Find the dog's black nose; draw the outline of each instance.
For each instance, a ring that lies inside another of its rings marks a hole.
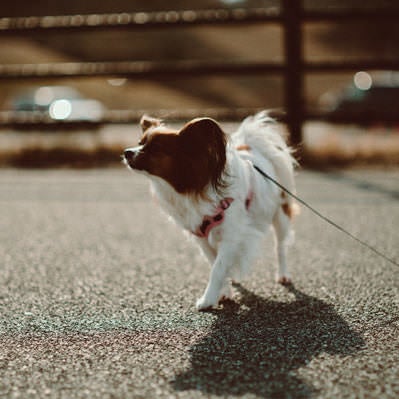
[[[126,159],[127,161],[128,159],[128,161],[133,159],[134,157],[134,151],[133,151],[129,149],[128,149],[124,151],[124,155]]]

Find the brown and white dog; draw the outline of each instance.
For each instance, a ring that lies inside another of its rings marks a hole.
[[[296,204],[272,182],[268,181],[255,170],[253,165],[257,166],[292,192],[295,191],[293,172],[295,161],[284,139],[284,128],[265,112],[244,119],[236,132],[229,137],[223,131],[217,122],[209,118],[196,118],[179,130],[170,129],[158,119],[142,116],[141,123],[143,134],[138,146],[124,150],[124,161],[131,169],[145,174],[150,178],[154,192],[161,206],[181,226],[193,235],[212,266],[209,281],[203,296],[197,301],[197,309],[201,310],[217,306],[220,300],[232,297],[230,279],[240,280],[247,272],[259,253],[263,237],[273,225],[276,236],[278,263],[278,281],[283,284],[290,283],[286,262],[286,250],[292,234],[291,221],[296,209]]]

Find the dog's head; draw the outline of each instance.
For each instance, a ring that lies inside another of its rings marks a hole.
[[[219,192],[225,187],[224,174],[226,162],[226,135],[214,119],[206,118],[197,118],[189,122],[180,130],[174,130],[163,125],[161,121],[144,115],[140,122],[143,133],[137,147],[129,148],[124,151],[125,161],[130,168],[162,179],[169,183],[178,193],[185,194],[205,195],[209,186]]]

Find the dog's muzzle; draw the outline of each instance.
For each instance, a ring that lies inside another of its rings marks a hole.
[[[135,168],[136,166],[136,162],[138,154],[140,154],[142,149],[142,146],[137,146],[139,147],[129,148],[125,150],[124,151],[124,157],[127,163],[131,168]]]
[[[135,152],[129,149],[128,149],[124,151],[124,156],[127,162],[129,163],[134,160]]]

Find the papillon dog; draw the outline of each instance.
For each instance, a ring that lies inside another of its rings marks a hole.
[[[195,305],[199,311],[217,306],[219,302],[232,297],[231,281],[238,281],[247,274],[251,265],[259,255],[262,239],[272,226],[275,232],[278,262],[277,282],[288,285],[291,281],[286,262],[286,251],[292,235],[291,222],[297,210],[297,203],[272,181],[267,180],[255,169],[254,165],[276,180],[291,192],[295,192],[294,175],[295,161],[285,139],[285,127],[264,111],[244,120],[234,134],[227,135],[215,120],[208,118],[194,118],[179,130],[172,129],[156,118],[143,116],[140,123],[143,133],[137,147],[125,149],[123,157],[128,167],[149,177],[153,191],[161,207],[184,229],[195,239],[212,266],[208,283],[204,293]]]

